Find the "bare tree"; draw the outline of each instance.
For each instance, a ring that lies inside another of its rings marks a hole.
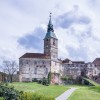
[[[9,60],[5,60],[4,62],[3,60],[3,69],[4,73],[6,73],[8,77],[8,79],[11,83],[13,81],[13,77],[15,73],[16,75],[18,68],[18,66],[16,62],[14,61]]]

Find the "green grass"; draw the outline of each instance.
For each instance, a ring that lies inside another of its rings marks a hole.
[[[76,86],[78,88],[74,93],[72,93],[72,95],[68,98],[68,100],[100,100],[100,85],[95,82],[89,79],[86,78],[82,78],[94,85],[94,86],[81,86],[79,87],[79,86]],[[75,86],[74,86],[75,87]]]
[[[89,87],[81,87],[76,90],[69,98],[68,100],[100,100],[100,86],[91,86]]]
[[[4,100],[4,98],[0,97],[0,100]]]
[[[64,92],[68,89],[70,89],[68,87],[64,86],[60,86],[56,85],[58,86],[51,85],[49,86],[48,86],[42,89],[37,91],[37,93],[42,94],[44,94],[48,96],[49,95],[51,97],[56,97],[63,93]]]
[[[65,86],[59,85],[55,85],[45,86],[40,84],[34,83],[27,83],[21,82],[17,83],[18,82],[15,83],[9,84],[15,87],[15,89],[22,91],[24,91],[29,92],[27,91],[31,92],[35,92],[39,94],[42,94],[47,96],[56,97],[63,93],[64,92],[68,89],[70,88]]]
[[[98,86],[93,86],[89,88],[90,90],[100,93],[100,85]]]
[[[47,86],[44,86],[40,84],[38,84],[34,82],[35,83],[31,83],[19,82],[16,82],[9,84],[15,87],[14,88],[21,91],[32,92],[39,90],[46,87]]]
[[[85,80],[89,82],[95,86],[98,86],[99,84],[87,78],[82,78]]]
[[[27,83],[21,82],[17,82],[15,83],[9,84],[12,85],[16,88],[15,89],[22,91],[26,91],[35,92],[39,94],[42,94],[47,96],[56,97],[63,93],[65,91],[72,87],[74,87],[79,88],[73,93],[72,94],[69,98],[68,100],[100,100],[100,85],[92,86],[78,85],[65,85],[67,86],[59,85],[55,85],[45,86],[40,84],[34,83]]]

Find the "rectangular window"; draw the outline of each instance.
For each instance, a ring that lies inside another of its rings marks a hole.
[[[37,61],[34,61],[34,64],[37,64]]]
[[[45,73],[46,74],[48,74],[48,68],[46,68]]]
[[[37,74],[37,66],[34,71],[34,74]]]

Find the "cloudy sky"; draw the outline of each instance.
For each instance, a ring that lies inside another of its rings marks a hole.
[[[86,62],[91,61],[93,61],[96,57],[100,57],[100,10],[99,12],[100,6],[100,0],[0,0],[0,61],[4,60],[5,59],[14,59],[18,61],[18,58],[27,52],[43,52],[43,39],[46,34],[47,26],[49,18],[49,13],[52,12],[52,20],[54,27],[56,36],[57,36],[59,40],[59,45],[58,43],[59,49],[59,58],[66,59],[64,58],[69,58],[73,60],[85,60]]]

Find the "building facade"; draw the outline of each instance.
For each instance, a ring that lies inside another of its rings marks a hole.
[[[44,53],[27,53],[20,57],[19,60],[19,81],[30,81],[30,82],[35,79],[40,80],[44,78],[42,77],[48,78],[48,74],[51,73],[51,84],[57,83],[60,84],[61,82],[61,77],[66,76],[70,77],[77,78],[77,76],[89,76],[87,77],[97,76],[100,72],[99,68],[95,67],[97,66],[99,66],[94,63],[95,62],[91,63],[86,63],[83,61],[72,61],[68,59],[63,60],[59,59],[58,58],[58,40],[54,32],[53,23],[52,25],[51,16],[50,14],[49,24],[48,22],[47,32],[46,35],[44,39]]]
[[[19,77],[20,81],[31,81],[35,78],[39,80],[40,80],[44,77],[47,78],[49,73],[52,73],[51,78],[51,83],[59,83],[60,81],[59,76],[60,78],[60,74],[59,74],[61,70],[61,67],[62,65],[60,60],[58,60],[58,40],[54,32],[54,31],[51,19],[51,15],[50,14],[50,19],[49,21],[46,35],[44,39],[44,52],[43,54],[39,53],[27,53],[23,55],[23,56],[19,58],[19,70],[20,74]]]

